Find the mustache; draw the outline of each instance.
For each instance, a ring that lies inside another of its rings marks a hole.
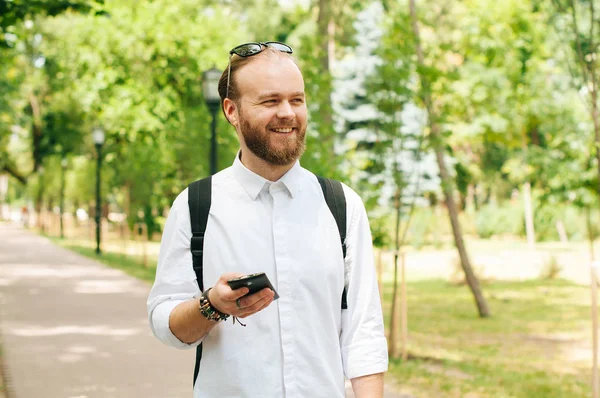
[[[267,125],[266,128],[269,129],[277,129],[294,128],[299,129],[299,127],[297,123],[293,123],[293,124],[284,125],[284,124],[271,125]]]

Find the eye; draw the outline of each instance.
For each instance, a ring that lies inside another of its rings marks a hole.
[[[302,98],[295,98],[297,99],[293,99],[292,102],[299,104],[300,104],[304,103],[304,99]]]
[[[271,105],[271,104],[275,104],[277,101],[274,99],[268,99],[270,100],[266,100],[262,102],[262,104]]]

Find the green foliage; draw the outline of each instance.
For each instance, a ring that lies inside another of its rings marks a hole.
[[[538,201],[534,201],[534,227],[537,241],[557,241],[559,237],[557,227],[559,221],[563,223],[567,237],[571,240],[579,241],[587,239],[586,213],[577,206],[557,203],[551,204],[544,204]],[[522,203],[520,201],[513,203],[508,203],[501,205],[489,205],[481,207],[474,217],[477,235],[483,239],[506,236],[525,236],[524,212]],[[595,211],[592,216],[593,235],[598,236],[600,219]]]
[[[477,233],[480,238],[487,239],[492,237],[505,235],[520,236],[524,235],[524,214],[522,207],[510,206],[502,206],[490,205],[480,208],[477,213],[475,223],[476,223]]]
[[[511,193],[527,180],[540,196],[535,218],[538,239],[556,239],[554,223],[562,218],[570,238],[583,238],[583,210],[597,207],[596,192],[598,180],[591,120],[572,87],[573,80],[565,57],[574,54],[558,50],[564,41],[572,50],[575,37],[549,34],[547,27],[571,23],[566,9],[554,10],[539,2],[475,0],[452,2],[429,0],[418,8],[426,65],[417,72],[414,40],[406,2],[331,2],[334,26],[334,60],[331,73],[324,73],[318,3],[306,7],[269,0],[197,1],[72,1],[0,2],[2,30],[9,48],[0,49],[0,167],[25,184],[18,193],[49,204],[59,198],[60,158],[68,158],[66,193],[70,206],[93,205],[96,155],[89,135],[94,126],[102,126],[107,133],[103,153],[102,193],[114,211],[128,211],[133,221],[145,219],[151,231],[178,193],[192,181],[208,174],[211,117],[204,104],[200,78],[204,69],[227,67],[227,51],[237,43],[253,40],[283,40],[293,46],[304,72],[309,110],[308,150],[301,163],[316,173],[342,179],[360,193],[372,218],[376,244],[390,246],[394,232],[394,194],[400,191],[403,227],[415,196],[422,200],[422,191],[439,192],[436,168],[417,167],[431,154],[431,147],[415,73],[426,74],[443,134],[441,142],[463,203],[468,193],[475,192],[475,205],[481,212],[461,216],[466,232],[486,236],[523,233],[521,210],[506,210]],[[431,210],[418,209],[407,236],[415,245],[441,244],[449,233],[445,211],[433,217]],[[239,146],[234,130],[218,115],[219,169],[229,166]],[[416,169],[421,169],[420,184],[429,184],[416,189]],[[582,44],[587,55],[595,51],[585,39]],[[11,200],[19,200],[16,189],[11,188]]]
[[[51,16],[55,16],[68,10],[84,12],[91,10],[94,6],[105,3],[103,0],[85,0],[81,1],[61,0],[0,0],[0,29],[4,30],[24,20],[26,17],[35,18],[36,15],[41,14]]]
[[[383,248],[387,248],[392,247],[391,236],[389,229],[387,227],[387,221],[385,217],[376,218],[372,217],[370,220],[370,224],[372,236],[373,243],[374,247]]]
[[[141,259],[130,256],[108,252],[104,252],[100,258],[95,252],[95,248],[80,246],[71,242],[66,242],[56,238],[52,238],[55,243],[86,257],[91,258],[113,268],[121,270],[129,275],[148,282],[154,281],[156,272],[155,267],[144,267]]]

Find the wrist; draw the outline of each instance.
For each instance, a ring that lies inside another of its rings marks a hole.
[[[215,292],[214,292],[212,287],[206,290],[206,297],[211,306],[221,313],[224,313],[217,308],[214,304],[214,300],[213,302]],[[228,314],[224,314],[227,315],[229,315]]]
[[[199,310],[202,315],[209,320],[217,321],[217,322],[228,319],[229,315],[222,312],[217,309],[212,303],[209,297],[212,288],[207,289],[200,297],[199,302]]]

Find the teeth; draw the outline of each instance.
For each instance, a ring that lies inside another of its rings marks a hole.
[[[286,128],[282,129],[274,129],[274,131],[282,133],[288,133],[292,132],[293,129],[291,128]]]

